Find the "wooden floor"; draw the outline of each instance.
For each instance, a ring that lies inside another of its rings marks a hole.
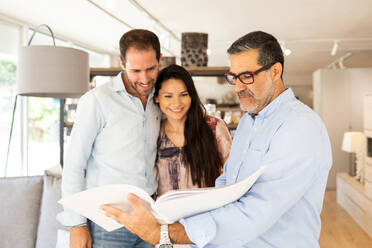
[[[324,202],[323,210],[321,216],[322,224],[322,228],[319,242],[321,248],[372,248],[372,240],[361,228],[343,208],[337,203],[336,198],[336,190],[330,190],[326,192]]]

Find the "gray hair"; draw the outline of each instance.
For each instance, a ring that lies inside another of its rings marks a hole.
[[[282,66],[284,71],[284,58],[282,50],[280,45],[276,38],[270,34],[266,33],[262,31],[255,31],[249,33],[235,41],[226,52],[230,55],[235,54],[250,50],[259,49],[259,55],[257,60],[257,64],[264,66],[273,63],[279,62]]]

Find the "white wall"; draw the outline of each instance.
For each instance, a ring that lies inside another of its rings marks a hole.
[[[285,86],[291,88],[294,92],[294,93],[299,99],[301,101],[307,105],[312,108],[313,106],[313,91],[312,80],[312,76],[310,73],[306,74],[298,74],[292,73],[289,75],[284,74],[284,82]]]
[[[324,69],[318,70],[313,74],[314,104],[314,109],[320,116],[326,125],[331,142],[333,155],[333,166],[330,172],[327,188],[336,188],[336,173],[341,172],[348,172],[350,165],[350,154],[341,150],[343,135],[345,131],[363,131],[363,96],[368,93],[372,93],[372,68],[355,68],[351,69]]]

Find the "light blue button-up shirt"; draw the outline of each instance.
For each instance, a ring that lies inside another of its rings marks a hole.
[[[328,135],[325,126],[317,115],[308,107],[296,99],[291,89],[287,89],[262,110],[258,115],[252,116],[246,113],[239,123],[233,142],[229,158],[225,164],[224,173],[216,181],[217,187],[231,184],[246,178],[263,165],[268,166],[249,192],[237,201],[215,210],[181,220],[190,239],[199,247],[217,247],[232,248],[245,247],[264,248],[268,247],[285,248],[310,248],[319,247],[318,242],[321,225],[320,216],[327,179],[332,162],[331,149]]]
[[[77,110],[77,115],[66,154],[62,180],[62,197],[73,194],[88,188],[110,184],[130,184],[144,189],[150,196],[157,190],[157,184],[155,163],[156,153],[156,143],[159,132],[161,113],[159,109],[153,102],[153,92],[149,96],[145,111],[139,98],[134,97],[126,91],[120,74],[111,81],[88,92],[80,98]],[[57,217],[64,225],[69,226],[79,225],[86,222],[85,218],[69,210],[66,210]],[[86,168],[86,184],[85,186],[84,173]]]

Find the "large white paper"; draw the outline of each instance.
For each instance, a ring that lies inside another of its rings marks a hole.
[[[262,167],[247,178],[237,183],[222,187],[216,188],[208,188],[192,190],[181,190],[168,192],[167,194],[162,196],[153,204],[153,208],[158,215],[163,216],[163,222],[170,224],[175,222],[182,218],[187,217],[210,210],[218,208],[237,200],[249,190],[262,173],[265,167]]]
[[[131,211],[132,209],[127,201],[127,195],[132,192],[139,197],[145,205],[154,215],[158,219],[159,223],[165,223],[170,224],[175,222],[184,217],[190,216],[220,207],[237,200],[248,191],[263,172],[264,166],[257,170],[257,171],[247,178],[234,184],[218,188],[203,188],[195,189],[170,191],[158,198],[156,202],[143,190],[135,186],[122,184],[123,185],[109,185],[89,189],[64,198],[59,201],[65,208],[69,208],[99,225],[107,231],[113,231],[123,226],[110,218],[106,217],[104,212],[99,207],[105,204],[109,204],[126,211]]]
[[[129,193],[133,193],[140,197],[149,209],[151,209],[150,205],[153,203],[153,199],[143,190],[131,185],[118,184],[114,185],[108,185],[89,189],[64,198],[59,201],[64,207],[72,210],[96,223],[106,230],[111,231],[115,230],[123,226],[112,219],[106,216],[104,211],[99,208],[105,204],[109,204],[124,210],[127,211],[131,211],[131,208],[126,199]]]

